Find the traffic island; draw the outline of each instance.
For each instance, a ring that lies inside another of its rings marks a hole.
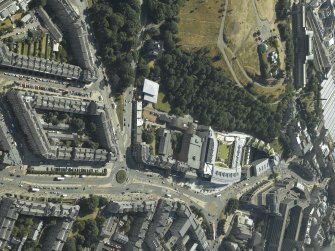
[[[116,181],[120,184],[124,183],[126,181],[127,175],[125,170],[119,170],[116,174]]]

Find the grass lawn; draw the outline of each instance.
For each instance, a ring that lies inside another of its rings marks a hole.
[[[242,85],[246,86],[250,83],[249,79],[246,78],[246,77],[239,66],[236,61],[232,61],[231,64],[238,79]]]
[[[17,45],[17,53],[20,54],[21,54],[22,49],[22,45],[23,44],[19,43]]]
[[[252,0],[230,0],[228,4],[227,14],[225,20],[224,35],[227,45],[234,53],[244,69],[250,76],[259,75],[260,73],[260,64],[257,49],[257,43],[252,34],[258,30],[257,14],[255,11]],[[269,22],[269,29],[273,30],[273,35],[278,35],[277,25],[275,22],[275,0],[255,0],[257,10],[262,19],[267,19]],[[278,100],[279,96],[285,91],[285,87],[280,84],[273,88],[263,88],[259,86],[252,89],[251,93],[256,96],[264,96],[271,102]],[[237,77],[244,86],[249,82],[239,68],[236,63],[232,64]],[[283,57],[284,49],[280,40],[278,43],[279,56],[280,55],[281,68],[285,68],[285,61]],[[231,53],[226,53],[230,59],[231,59]]]
[[[228,47],[236,54],[238,59],[244,67],[248,67],[248,71],[254,74],[259,74],[259,68],[258,55],[257,51],[256,42],[253,36],[252,36],[256,29],[257,25],[257,21],[256,16],[252,2],[252,0],[245,1],[243,0],[235,0],[229,1],[225,22],[224,33]]]
[[[220,26],[222,17],[222,9],[224,5],[224,0],[212,1],[192,0],[194,1],[186,1],[183,7],[181,8],[179,16],[180,17],[178,37],[181,39],[181,44],[183,48],[189,49],[198,48],[206,46],[210,46],[216,44],[219,33]]]
[[[216,166],[224,168],[229,168],[227,165],[221,162],[215,162],[215,166]]]
[[[120,129],[123,130],[123,115],[124,99],[122,94],[121,96],[117,97],[116,101],[115,99],[116,105],[116,111],[120,125]]]
[[[156,105],[155,106],[156,109],[159,110],[164,111],[162,112],[167,112],[167,113],[171,111],[171,108],[169,103],[168,102],[164,102],[165,100],[165,94],[161,92],[160,92],[158,96],[158,100]]]
[[[124,183],[126,181],[127,177],[126,171],[121,169],[122,170],[119,170],[116,174],[116,181],[120,184]]]
[[[94,220],[94,218],[95,220],[99,211],[99,208],[96,208],[95,211],[82,217],[78,217],[77,220],[80,221],[84,221],[90,219]]]
[[[11,17],[15,20],[20,20],[22,18],[23,14],[24,13],[17,13],[13,16]]]
[[[149,68],[150,69],[154,68],[154,65],[155,63],[153,59],[152,61],[150,61],[147,65]]]
[[[1,29],[4,28],[4,29],[7,28],[12,27],[12,24],[10,19],[7,19],[5,20],[0,23],[0,27]]]
[[[29,49],[30,47],[29,54],[30,56],[34,56],[34,43],[31,43]]]
[[[229,151],[230,146],[229,148],[229,146],[225,144],[219,143],[218,151],[217,156],[218,159],[226,161],[228,159]]]
[[[38,57],[39,57],[40,52],[39,49],[39,44],[40,44],[38,40],[35,44],[35,56]]]
[[[273,21],[275,17],[275,10],[276,0],[259,0],[255,1],[257,9],[261,19],[266,19],[269,21]]]
[[[282,83],[278,83],[273,86],[269,87],[267,87],[259,85],[253,85],[252,88],[252,93],[256,93],[259,95],[267,96],[271,97],[272,101],[276,101],[280,96],[282,94],[285,92],[285,87]]]
[[[314,93],[309,93],[309,94],[301,98],[301,101],[304,105],[306,107],[306,111],[309,113],[313,113],[315,109],[314,107],[315,105],[315,97]]]
[[[28,55],[29,51],[28,53],[28,44],[24,44],[23,47],[23,55]]]
[[[156,155],[156,136],[155,136],[153,141],[150,145],[150,146],[152,149],[152,155]]]
[[[278,139],[273,140],[270,144],[270,145],[274,150],[277,154],[281,155],[283,151],[283,147],[282,146],[279,142]]]
[[[48,45],[47,50],[46,59],[50,60],[48,59],[50,59],[51,49]]]
[[[40,55],[41,53],[40,57],[45,58],[45,49],[47,45],[46,44],[47,40],[46,39],[46,34],[44,34],[44,35],[41,42],[42,44],[41,51]]]

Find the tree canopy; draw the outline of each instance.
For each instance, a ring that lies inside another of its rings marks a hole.
[[[290,10],[290,0],[278,0],[275,8],[276,10],[276,15],[278,20],[283,20],[287,18],[289,14]]]
[[[99,205],[99,197],[94,195],[90,195],[90,197],[85,199],[81,202],[81,210],[86,213],[92,213]]]
[[[97,0],[91,9],[93,27],[100,46],[99,50],[113,86],[119,86],[118,90],[122,90],[134,82],[135,78],[134,65],[138,61],[137,76],[137,83],[142,77],[147,77],[159,82],[161,86],[161,90],[166,93],[166,99],[172,106],[172,112],[178,115],[190,114],[202,124],[211,125],[219,130],[237,130],[249,133],[269,142],[279,135],[282,118],[282,105],[278,104],[278,108],[271,108],[226,78],[221,70],[213,66],[213,60],[209,55],[209,50],[205,48],[188,52],[182,50],[178,45],[178,39],[176,35],[178,31],[178,11],[185,0],[147,0],[146,5],[146,12],[155,23],[163,22],[158,35],[158,30],[153,30],[156,39],[160,39],[164,46],[164,53],[157,60],[154,67],[149,70],[144,57],[137,61],[138,55],[136,48],[138,44],[140,6],[138,0],[111,1],[105,0]],[[150,133],[144,132],[144,140],[150,143],[154,140]],[[280,0],[279,8],[281,3],[285,8],[287,0]]]
[[[155,134],[153,130],[149,129],[144,129],[146,130],[143,130],[142,136],[142,140],[148,144],[150,144],[154,141],[155,137]]]
[[[122,90],[134,82],[134,71],[132,64],[137,61],[137,54],[134,50],[138,45],[137,34],[139,31],[139,22],[140,6],[139,1],[135,0],[112,1],[102,0],[98,0],[91,8],[91,19],[95,34],[100,46],[98,51],[102,58],[113,86],[118,90]]]
[[[97,224],[95,220],[90,219],[86,221],[86,223],[85,228],[83,232],[83,235],[85,239],[85,246],[90,247],[96,242],[98,237],[99,231]]]
[[[173,104],[172,111],[177,114],[191,114],[203,124],[211,125],[221,130],[238,130],[250,133],[259,137],[269,142],[278,135],[280,127],[281,117],[281,113],[274,114],[266,105],[256,99],[244,90],[238,87],[226,79],[221,70],[214,67],[211,60],[207,55],[207,50],[203,49],[191,53],[182,51],[178,49],[173,49],[166,53],[159,59],[158,64],[160,68],[160,73],[159,78],[169,103]]]
[[[148,0],[147,3],[148,10],[148,14],[152,20],[153,22],[158,23],[164,20],[173,18],[174,17],[178,15],[179,9],[181,6],[185,1],[183,0]]]
[[[69,237],[66,241],[63,248],[64,251],[75,251],[77,250],[76,245],[76,241],[73,237]]]
[[[84,129],[85,125],[84,121],[80,118],[72,118],[71,121],[71,126],[72,126],[74,130],[78,131],[82,131]]]
[[[239,205],[239,201],[236,199],[231,198],[228,202],[225,209],[225,213],[228,214],[232,214],[238,209]]]

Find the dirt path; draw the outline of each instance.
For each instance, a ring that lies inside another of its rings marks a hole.
[[[245,71],[239,60],[237,59],[235,53],[224,43],[223,45],[226,50],[233,56],[231,57],[235,57],[236,58],[235,61],[240,69],[242,73],[247,80],[252,83],[254,83],[254,82],[248,75]]]

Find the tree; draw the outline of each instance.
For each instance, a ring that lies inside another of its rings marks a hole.
[[[167,19],[171,19],[177,16],[180,8],[185,1],[183,0],[148,0],[147,3],[148,12],[147,12],[149,16],[153,21],[153,22],[158,23],[162,21]]]
[[[144,60],[140,60],[137,68],[137,75],[138,77],[143,76],[145,78],[147,77],[150,71],[149,68]]]
[[[24,225],[27,226],[32,226],[34,224],[32,218],[26,218],[24,221]]]
[[[147,30],[147,34],[152,38],[157,37],[161,34],[160,33],[159,29],[155,28],[157,27],[153,27]]]
[[[58,125],[59,123],[59,121],[56,116],[53,116],[50,121],[52,125]]]
[[[85,245],[89,247],[93,246],[96,241],[97,243],[98,238],[97,238],[99,233],[99,229],[98,228],[95,220],[90,219],[86,221],[86,226],[83,232],[83,235],[85,239]]]
[[[179,115],[186,114],[190,114],[202,124],[211,125],[221,130],[238,130],[250,133],[262,139],[267,142],[271,141],[279,134],[281,121],[275,121],[274,114],[283,113],[281,106],[273,113],[269,107],[253,97],[243,89],[237,88],[235,84],[227,80],[220,69],[213,66],[212,58],[208,56],[208,50],[202,49],[197,51],[187,52],[183,51],[179,48],[173,48],[170,50],[165,50],[164,54],[159,58],[154,68],[160,67],[158,79],[167,94],[166,99],[171,105],[172,113]],[[150,142],[147,132],[144,132],[144,136],[143,140]],[[152,71],[148,77],[154,76]]]
[[[68,237],[66,241],[63,248],[63,251],[75,251],[77,250],[76,245],[76,240],[72,237]]]
[[[41,250],[38,244],[38,241],[27,240],[24,245],[22,249],[24,251],[39,251]]]
[[[89,125],[89,129],[90,133],[94,134],[95,133],[97,128],[95,123],[94,122],[90,122]]]
[[[17,27],[21,27],[20,28],[24,27],[24,22],[21,20],[20,20],[16,21],[16,23]]]
[[[57,118],[59,121],[63,121],[69,119],[69,117],[67,113],[61,112],[60,112],[57,117]]]
[[[36,8],[42,6],[40,7],[44,7],[46,5],[47,1],[48,0],[32,0],[30,3],[30,8]]]
[[[154,141],[155,137],[155,135],[153,131],[148,129],[144,129],[146,130],[143,130],[142,136],[142,140],[148,144],[150,144]]]
[[[85,221],[79,220],[81,221],[76,220],[78,221],[75,221],[73,228],[74,231],[77,232],[82,232],[85,228]]]
[[[278,0],[275,8],[276,10],[276,16],[278,20],[283,20],[287,18],[289,14],[290,10],[290,0]]]
[[[231,198],[228,202],[226,207],[225,209],[225,213],[228,214],[232,214],[237,210],[239,205],[239,201],[237,199]]]
[[[169,22],[164,22],[166,23],[162,26],[162,30],[171,32],[173,34],[177,34],[178,32],[178,24],[176,22],[172,21],[167,21]]]
[[[288,25],[285,23],[280,23],[278,24],[278,28],[280,35],[281,41],[286,41],[287,39],[290,35],[290,31]]]
[[[140,27],[140,6],[139,1],[129,0],[117,1],[97,0],[91,8],[91,20],[99,46],[99,52],[106,66],[108,75],[113,88],[115,88],[116,92],[123,90],[135,81],[135,73],[132,67],[132,62],[137,61],[135,49],[138,45],[138,39],[137,35]]]
[[[106,218],[104,216],[98,215],[100,216],[97,216],[95,220],[96,220],[97,225],[99,229],[102,229],[104,222],[105,224]]]
[[[71,121],[71,123],[70,123],[74,130],[78,131],[82,131],[83,130],[85,125],[84,121],[80,118],[72,118]]]
[[[106,205],[107,205],[108,201],[108,199],[104,197],[101,197],[100,195],[99,200],[99,206],[100,208]]]
[[[83,235],[79,234],[77,234],[76,237],[76,243],[79,245],[83,245],[85,241],[85,237]]]
[[[84,200],[81,203],[81,208],[84,212],[89,214],[95,211],[99,204],[99,197],[91,194],[89,198],[82,199]]]

